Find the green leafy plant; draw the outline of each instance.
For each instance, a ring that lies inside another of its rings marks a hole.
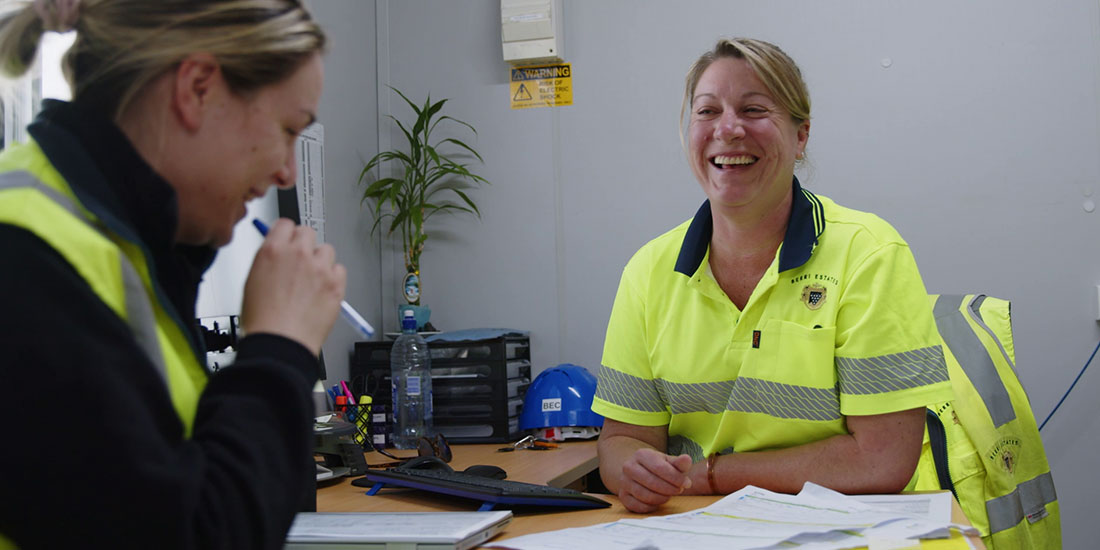
[[[389,116],[403,133],[407,141],[407,149],[380,152],[370,159],[361,172],[358,180],[360,184],[368,183],[361,202],[371,201],[374,218],[373,233],[388,219],[388,235],[398,230],[401,234],[407,272],[419,278],[420,257],[427,239],[425,225],[432,216],[443,211],[467,212],[480,216],[480,210],[467,193],[470,189],[489,182],[482,177],[472,173],[462,159],[474,158],[483,163],[482,157],[473,147],[458,139],[449,137],[432,141],[432,134],[442,122],[447,122],[467,128],[476,136],[476,129],[468,123],[440,113],[447,99],[432,103],[429,95],[421,107],[400,91],[391,87],[412,109],[416,117],[411,128],[393,116]],[[372,170],[387,163],[396,164],[393,173],[401,176],[372,179]],[[408,300],[413,304],[419,304],[419,290],[416,300]]]

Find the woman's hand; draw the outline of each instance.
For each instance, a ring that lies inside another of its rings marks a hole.
[[[269,333],[280,335],[298,341],[317,356],[338,314],[346,283],[346,269],[335,261],[335,250],[328,244],[317,245],[315,232],[307,226],[297,226],[288,219],[279,219],[273,224],[255,258],[245,286],[242,310],[242,324],[246,334]]]
[[[692,487],[692,461],[689,455],[669,456],[664,452],[667,447],[667,426],[642,426],[624,423],[605,418],[598,445],[598,451],[601,477],[606,487],[619,496],[620,500],[628,510],[638,513],[646,513],[654,511],[672,497],[683,493]]]
[[[687,475],[692,466],[691,456],[684,454],[674,457],[652,449],[641,448],[637,450],[623,465],[618,494],[620,500],[628,510],[638,513],[653,512],[672,497],[682,494],[692,487],[692,479]]]

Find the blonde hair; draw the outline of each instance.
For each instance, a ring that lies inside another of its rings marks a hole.
[[[680,115],[680,135],[683,143],[684,118],[693,101],[695,89],[703,73],[715,61],[722,58],[732,58],[745,60],[765,86],[774,100],[789,113],[793,120],[797,124],[810,120],[811,103],[808,90],[797,64],[777,46],[764,41],[746,38],[719,39],[713,49],[700,56],[690,68],[685,79],[685,90]]]
[[[325,35],[299,0],[82,0],[79,5],[79,16],[75,24],[76,39],[63,60],[63,70],[73,92],[73,99],[110,114],[116,122],[146,85],[172,68],[191,53],[204,52],[215,56],[231,91],[243,96],[289,77],[314,54],[324,50]],[[9,2],[23,7],[0,17],[0,68],[12,77],[24,74],[33,61],[45,27],[29,2]]]

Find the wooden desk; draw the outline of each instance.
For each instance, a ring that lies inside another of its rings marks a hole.
[[[558,449],[540,451],[522,450],[504,453],[496,451],[502,444],[454,445],[452,465],[457,471],[474,464],[495,464],[505,469],[509,479],[559,487],[571,486],[598,468],[595,441],[573,441],[562,443]],[[479,505],[471,500],[412,489],[387,489],[382,493],[372,496],[365,495],[366,488],[353,486],[347,477],[318,484],[317,510],[321,512],[401,512],[424,511],[474,511]],[[526,534],[612,522],[623,519],[665,515],[686,512],[704,507],[718,500],[721,496],[682,496],[674,498],[653,514],[636,514],[627,510],[614,495],[599,494],[594,495],[611,503],[611,508],[554,512],[518,512],[505,530],[493,542]],[[970,524],[958,504],[953,502],[953,522]],[[375,453],[367,453],[368,464],[378,463],[390,460]],[[985,549],[980,537],[970,537],[975,548]]]

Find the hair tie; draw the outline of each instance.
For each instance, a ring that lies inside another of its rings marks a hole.
[[[34,0],[33,6],[36,13],[42,22],[44,30],[62,33],[70,31],[75,27],[79,14],[79,8],[80,0]]]

